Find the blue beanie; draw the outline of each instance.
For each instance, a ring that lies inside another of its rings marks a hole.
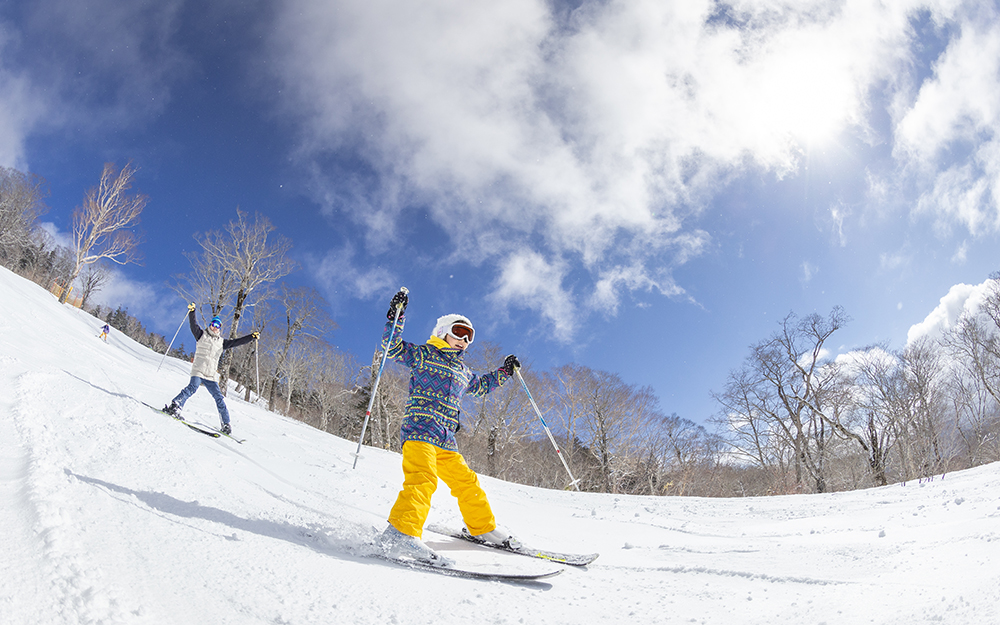
[[[218,315],[214,315],[211,320],[210,325],[218,325],[220,328],[222,324],[221,318]]]

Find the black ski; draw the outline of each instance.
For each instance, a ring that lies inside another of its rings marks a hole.
[[[139,402],[157,412],[165,415],[176,421],[182,423],[195,431],[214,438],[219,438],[223,434],[213,431],[199,427],[182,419],[180,419],[161,409],[153,406],[145,402]]]
[[[464,527],[460,530],[433,524],[427,526],[427,530],[440,534],[464,540],[485,547],[534,558],[542,559],[556,563],[574,566],[585,566],[591,563],[599,557],[598,553],[586,554],[574,554],[562,553],[538,549],[524,545],[516,548],[488,543],[473,536]]]

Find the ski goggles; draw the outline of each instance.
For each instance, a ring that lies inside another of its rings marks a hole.
[[[458,340],[465,340],[469,345],[474,341],[475,330],[469,325],[461,323],[456,323],[452,325],[447,334]]]
[[[222,326],[221,322],[215,321],[214,321],[210,323],[210,327],[215,327],[213,328],[221,329]]]

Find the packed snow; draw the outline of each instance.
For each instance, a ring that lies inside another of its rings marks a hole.
[[[862,491],[821,495],[720,499],[642,497],[541,490],[482,477],[499,521],[530,545],[568,552],[600,552],[595,563],[531,583],[470,580],[413,570],[373,558],[369,543],[381,528],[402,481],[399,454],[367,448],[352,470],[356,445],[228,395],[235,434],[247,442],[208,438],[142,404],[162,405],[187,384],[190,364],[158,355],[113,331],[107,344],[97,338],[102,323],[84,312],[60,304],[40,287],[0,268],[0,579],[0,623],[301,624],[466,624],[654,623],[759,624],[1000,624],[1000,465],[993,464],[924,481]],[[427,543],[450,557],[507,558],[510,565],[540,562],[426,534]],[[460,525],[455,501],[443,486],[435,496],[430,522]],[[186,416],[210,424],[219,421],[211,397],[202,390],[187,403]]]

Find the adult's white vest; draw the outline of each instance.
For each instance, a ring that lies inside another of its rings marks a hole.
[[[202,331],[202,337],[196,342],[196,351],[190,376],[218,382],[218,369],[219,361],[224,350],[224,337],[220,336],[214,336],[208,331]]]

